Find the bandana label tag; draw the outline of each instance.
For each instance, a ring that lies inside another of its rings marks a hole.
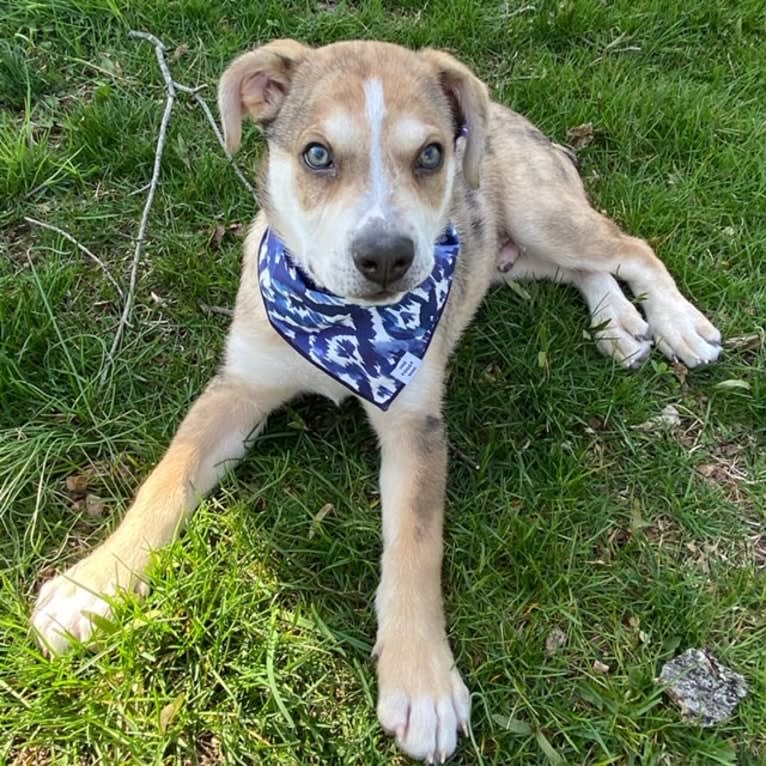
[[[406,351],[399,361],[395,368],[391,370],[391,376],[405,385],[411,381],[421,364],[421,359]]]

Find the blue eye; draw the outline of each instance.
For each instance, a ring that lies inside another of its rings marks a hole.
[[[320,143],[311,143],[305,149],[303,153],[303,158],[306,165],[313,170],[326,170],[332,168],[333,164],[333,158],[329,149]]]
[[[417,159],[416,165],[418,169],[433,171],[438,169],[442,163],[442,147],[437,143],[432,143],[422,149]]]

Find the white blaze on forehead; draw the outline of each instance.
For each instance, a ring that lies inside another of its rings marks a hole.
[[[330,143],[339,146],[351,145],[357,146],[362,142],[362,137],[359,125],[347,111],[338,111],[330,114],[322,121],[322,128]]]
[[[384,94],[381,80],[376,78],[364,81],[365,105],[365,114],[370,133],[370,170],[369,189],[371,214],[383,215],[390,193],[390,184],[386,174],[383,156],[382,141],[383,123],[386,113]]]

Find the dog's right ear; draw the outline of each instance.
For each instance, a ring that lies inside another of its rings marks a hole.
[[[246,109],[255,122],[264,123],[275,118],[283,102],[296,69],[305,59],[312,49],[292,39],[280,39],[241,55],[232,62],[221,77],[218,90],[218,101],[226,147],[231,154],[237,151],[241,141],[241,126],[243,113]]]

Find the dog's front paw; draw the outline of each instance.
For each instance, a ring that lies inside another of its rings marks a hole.
[[[457,670],[446,639],[431,641],[414,640],[411,636],[401,640],[392,641],[379,639],[375,650],[378,660],[378,676],[379,692],[377,712],[380,723],[386,732],[394,736],[400,749],[410,757],[431,763],[438,762],[444,763],[457,747],[457,728],[467,733],[470,720],[470,695]]]
[[[61,574],[44,583],[40,590],[31,618],[36,637],[44,652],[49,655],[61,654],[69,650],[72,640],[86,641],[90,636],[94,628],[91,616],[108,617],[111,612],[110,599],[117,595],[119,591],[130,589],[142,596],[148,592],[148,586],[112,554],[98,550]]]
[[[606,300],[592,313],[592,331],[597,347],[604,355],[612,357],[625,367],[630,368],[638,367],[645,361],[651,350],[649,327],[635,307],[621,295],[622,301]]]
[[[656,298],[645,301],[644,308],[657,348],[667,357],[672,360],[679,360],[690,368],[708,364],[717,360],[721,353],[721,334],[709,320],[692,304],[678,293],[667,299]]]

